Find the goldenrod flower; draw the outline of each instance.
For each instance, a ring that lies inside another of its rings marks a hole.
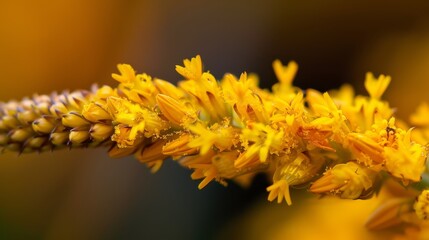
[[[293,203],[288,189],[297,185],[311,185],[309,191],[319,194],[330,194],[349,199],[367,198],[381,182],[381,176],[386,176],[405,184],[421,181],[421,176],[425,175],[426,145],[429,141],[429,108],[425,105],[419,108],[417,114],[412,116],[411,123],[418,126],[413,132],[403,124],[398,124],[388,103],[380,99],[390,83],[390,77],[382,75],[377,78],[368,73],[364,84],[370,96],[356,96],[351,86],[346,85],[338,90],[323,93],[310,89],[305,91],[293,85],[293,79],[299,67],[295,62],[289,62],[285,67],[278,59],[272,64],[279,82],[274,85],[271,92],[258,88],[258,78],[253,74],[242,73],[239,78],[227,73],[220,81],[203,68],[201,56],[196,57],[184,60],[184,66],[176,66],[176,71],[185,78],[176,86],[164,80],[153,78],[146,74],[137,74],[132,67],[126,64],[118,64],[119,74],[111,74],[120,84],[116,87],[103,86],[99,88],[95,86],[89,91],[67,92],[12,101],[0,104],[0,145],[6,151],[28,152],[52,150],[63,147],[109,147],[109,156],[116,157],[133,155],[154,172],[160,168],[164,160],[170,157],[185,167],[193,170],[192,178],[202,180],[198,188],[202,188],[214,180],[225,185],[229,179],[247,183],[255,173],[264,172],[272,178],[272,184],[267,187],[269,201]],[[424,200],[419,199],[416,205],[419,215],[425,216]]]
[[[392,198],[385,201],[379,206],[375,209],[373,213],[370,215],[365,224],[369,230],[382,230],[393,227],[396,227],[402,223],[407,221],[412,213],[412,207],[408,198]]]
[[[329,193],[333,194],[338,195],[342,198],[352,199],[356,199],[360,197],[363,197],[371,192],[372,188],[375,178],[376,173],[375,172],[356,163],[352,162],[348,162],[345,164],[337,164],[331,169],[324,173],[324,175],[312,184],[309,191],[316,193],[328,194]]]
[[[387,88],[391,80],[390,76],[387,76],[381,75],[376,79],[372,73],[367,73],[365,83],[365,87],[367,90],[371,98],[379,99],[383,94]]]
[[[423,220],[427,220],[429,216],[429,190],[423,190],[419,196],[418,196],[417,200],[414,205],[414,209],[418,217]]]

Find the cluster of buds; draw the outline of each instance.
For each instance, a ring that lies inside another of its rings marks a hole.
[[[406,185],[420,181],[425,171],[427,132],[424,127],[429,127],[429,107],[420,109],[411,121],[421,127],[413,132],[403,123],[395,120],[392,107],[381,98],[390,82],[390,77],[382,75],[375,77],[368,72],[364,85],[370,96],[355,95],[352,87],[345,85],[338,90],[322,93],[312,89],[305,91],[291,84],[299,66],[293,61],[284,66],[278,59],[272,64],[279,82],[269,91],[258,87],[258,78],[252,74],[243,73],[238,77],[228,73],[218,81],[211,73],[204,71],[200,55],[184,61],[184,66],[176,66],[176,71],[184,78],[177,86],[161,79],[153,78],[146,74],[137,74],[131,66],[124,64],[117,65],[120,73],[111,76],[120,83],[116,88],[105,86],[86,91],[38,96],[0,104],[0,145],[6,151],[28,152],[52,150],[65,147],[91,147],[108,146],[110,156],[117,157],[132,155],[156,172],[166,158],[171,158],[183,166],[193,170],[192,179],[201,179],[200,190],[213,180],[226,184],[227,180],[250,179],[255,173],[264,172],[272,178],[272,185],[267,187],[269,201],[292,203],[289,191],[290,186],[309,184],[309,191],[323,195],[331,195],[351,199],[363,199],[371,196],[386,176]],[[426,218],[428,211],[426,200],[424,204],[417,205],[418,214]]]
[[[100,106],[97,107],[99,111],[104,113],[104,119],[95,119],[88,115],[82,115],[84,109],[88,109],[92,104],[86,104],[94,98],[95,88],[92,92],[84,91],[78,91],[70,93],[66,92],[62,94],[53,94],[49,96],[44,95],[40,96],[36,95],[31,98],[26,98],[19,102],[15,101],[0,104],[1,111],[0,114],[0,143],[5,151],[15,151],[22,153],[51,150],[67,147],[88,146],[97,146],[104,145],[110,141],[110,137],[113,132],[113,127],[110,115]],[[92,108],[95,113],[97,108]]]

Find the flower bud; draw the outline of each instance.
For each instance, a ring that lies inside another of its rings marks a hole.
[[[32,127],[35,132],[42,134],[47,134],[51,132],[52,132],[55,127],[54,120],[55,122],[55,119],[51,117],[42,117],[38,119],[37,119],[32,123]]]
[[[17,128],[19,129],[15,129],[10,132],[10,139],[15,142],[23,142],[29,138],[33,133],[29,128]]]
[[[310,188],[310,191],[314,193],[330,193],[338,195],[342,198],[351,199],[356,199],[362,197],[366,193],[372,190],[373,183],[375,180],[376,173],[371,170],[356,163],[352,162],[348,162],[344,164],[337,164],[331,169],[325,172],[323,176],[314,182]]]
[[[49,141],[54,145],[58,146],[65,145],[69,139],[69,133],[67,132],[53,132],[55,133],[51,133],[50,136]]]
[[[101,142],[111,137],[114,131],[114,129],[112,125],[108,125],[100,123],[95,123],[91,128],[89,132],[91,137],[94,141]]]
[[[160,93],[171,97],[175,99],[180,99],[182,96],[183,98],[183,92],[182,92],[173,84],[167,81],[166,81],[159,79],[154,79],[153,83],[154,83],[155,86]]]
[[[188,134],[183,134],[185,135],[182,135],[176,139],[171,141],[164,145],[162,149],[162,153],[165,155],[179,156],[183,156],[198,153],[198,149],[189,147],[188,144],[192,137]]]
[[[81,144],[86,141],[88,140],[90,135],[88,131],[78,131],[72,130],[69,135],[69,140],[74,144]]]
[[[188,115],[190,117],[195,117],[186,107],[184,104],[173,98],[169,96],[162,94],[158,94],[156,98],[157,103],[159,107],[159,108],[164,116],[166,118],[171,122],[177,125],[181,125]]]
[[[93,122],[99,122],[109,120],[111,120],[111,116],[110,115],[103,107],[98,104],[91,102],[91,103],[84,105],[82,113],[83,117],[87,120]]]
[[[418,217],[423,220],[427,220],[429,216],[429,190],[423,190],[419,196],[418,196],[417,200],[414,205],[414,209]]]
[[[38,118],[40,116],[33,111],[29,110],[24,110],[26,111],[18,112],[17,115],[17,119],[23,124],[28,124],[32,122]]]
[[[25,146],[34,149],[39,149],[47,142],[47,138],[45,137],[39,137],[33,136],[26,141]]]
[[[70,112],[62,116],[62,123],[64,126],[73,128],[78,127],[84,126],[89,124],[90,123],[86,120],[79,114],[75,112]]]

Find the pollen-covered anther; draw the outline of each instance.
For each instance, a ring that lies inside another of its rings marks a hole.
[[[82,117],[79,113],[75,112],[70,112],[62,116],[62,124],[67,127],[71,127],[72,128],[85,126],[90,124],[89,122]]]
[[[195,118],[196,118],[195,114],[188,110],[186,106],[182,103],[175,99],[169,96],[162,94],[158,94],[156,98],[157,104],[163,115],[166,118],[171,122],[177,125],[181,125],[186,117]]]
[[[429,216],[429,190],[425,189],[427,190],[423,190],[419,196],[414,204],[413,209],[414,207],[415,212],[420,219],[424,220],[428,220]]]
[[[120,125],[116,125],[114,129],[114,133],[111,138],[111,140],[116,142],[118,147],[121,148],[129,148],[134,149],[135,143],[136,138],[130,138],[131,128],[123,124],[118,124]]]
[[[344,164],[337,164],[331,169],[324,173],[324,175],[313,183],[310,188],[310,191],[314,193],[328,194],[332,194],[340,196],[341,198],[352,199],[356,199],[362,197],[370,191],[372,187],[375,180],[376,173],[371,170],[356,163],[352,162],[348,162]]]

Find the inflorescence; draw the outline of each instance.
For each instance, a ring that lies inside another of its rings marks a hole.
[[[61,94],[39,95],[19,101],[12,101],[0,104],[0,145],[5,151],[36,152],[63,148],[108,146],[110,156],[117,157],[132,155],[156,172],[166,158],[171,158],[183,166],[193,170],[192,179],[202,179],[198,188],[203,188],[213,180],[225,185],[228,180],[247,181],[257,173],[266,173],[272,178],[272,185],[267,187],[269,201],[292,203],[288,188],[298,185],[307,185],[310,192],[350,199],[365,199],[375,193],[386,178],[394,179],[405,186],[421,182],[425,171],[429,133],[429,107],[423,104],[411,118],[414,130],[394,117],[394,110],[381,98],[391,80],[389,76],[367,74],[364,84],[369,96],[355,95],[353,88],[346,84],[338,90],[322,93],[314,89],[303,90],[291,84],[299,66],[294,61],[284,65],[278,60],[274,61],[273,68],[279,82],[274,85],[271,92],[258,87],[258,79],[255,75],[243,73],[238,77],[227,73],[219,82],[209,71],[204,71],[200,55],[184,61],[184,66],[176,66],[176,71],[185,79],[176,86],[164,80],[153,78],[146,74],[136,74],[132,67],[126,64],[118,64],[119,74],[111,74],[120,84],[115,88],[107,86],[95,87],[90,91],[65,92]],[[414,204],[415,213],[422,219],[426,219],[429,212],[429,194],[425,189]]]

